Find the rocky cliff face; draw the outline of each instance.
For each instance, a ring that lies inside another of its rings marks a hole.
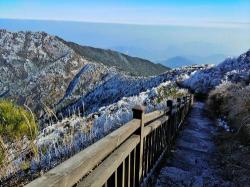
[[[127,95],[137,94],[141,91],[153,86],[156,86],[159,82],[145,84],[145,80],[151,80],[151,78],[138,78],[129,76],[113,67],[108,67],[99,62],[96,58],[91,59],[90,56],[85,56],[79,53],[66,42],[59,38],[43,32],[9,32],[5,30],[0,30],[0,70],[1,74],[0,81],[0,97],[5,98],[12,99],[20,104],[27,104],[34,111],[41,116],[43,114],[42,109],[47,106],[56,110],[64,109],[81,99],[81,106],[83,101],[87,103],[88,110],[98,97],[93,101],[93,94],[101,95],[103,104],[113,103],[114,98],[120,99],[124,94],[118,92],[124,92],[131,86],[137,87],[133,90],[129,91]],[[108,54],[106,54],[104,59],[108,60]],[[99,93],[93,93],[96,89]],[[86,95],[89,99],[84,99]],[[101,58],[100,53],[98,58]],[[103,91],[108,89],[108,92]]]
[[[0,32],[0,70],[1,74],[0,83],[1,96],[13,99],[22,104],[25,103],[32,107],[37,112],[43,104],[51,106],[53,104],[58,102],[63,96],[70,82],[77,74],[81,69],[84,66],[91,63],[78,55],[74,51],[54,37],[42,32],[30,33],[32,32],[23,32],[13,33],[2,30]]]

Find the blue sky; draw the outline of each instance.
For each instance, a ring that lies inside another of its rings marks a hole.
[[[98,22],[141,24],[172,25],[183,25],[206,26],[242,26],[249,25],[250,21],[250,0],[119,0],[87,0],[89,1],[81,0],[0,0],[0,18],[36,19],[51,20],[64,20],[77,21]]]
[[[176,56],[182,56],[189,57],[200,56],[204,57],[217,55],[228,56],[237,56],[250,48],[250,0],[87,0],[0,0],[0,29],[6,29],[10,31],[44,31],[50,34],[59,36],[68,41],[72,41],[80,44],[85,45],[116,50],[132,55],[156,61],[169,58]]]

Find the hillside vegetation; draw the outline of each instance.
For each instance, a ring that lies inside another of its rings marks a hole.
[[[111,88],[115,82],[122,82],[125,87],[129,85],[137,86],[139,87],[129,94],[133,95],[157,85],[158,84],[144,84],[148,81],[151,81],[152,77],[139,77],[129,76],[131,73],[127,68],[134,71],[139,71],[143,72],[145,69],[153,75],[159,74],[168,69],[164,68],[160,70],[157,74],[155,69],[156,65],[146,60],[123,55],[117,52],[85,47],[79,52],[68,43],[61,39],[43,32],[9,32],[5,30],[0,30],[0,70],[1,74],[0,81],[0,97],[12,99],[19,104],[27,104],[38,117],[44,116],[44,108],[48,107],[52,108],[56,112],[79,100],[84,98],[104,84]],[[115,93],[106,94],[107,98]],[[114,67],[111,62],[117,63]],[[108,66],[103,65],[107,62]],[[111,103],[113,99],[109,99]],[[85,53],[83,55],[78,53]]]
[[[242,135],[244,135],[244,141],[248,141],[250,137],[249,126],[250,88],[250,50],[245,53],[241,55],[237,58],[229,58],[220,64],[216,66],[211,66],[208,68],[197,72],[193,72],[191,76],[183,81],[182,85],[189,88],[198,94],[208,94],[208,105],[213,113],[218,117],[225,118],[233,128]]]
[[[37,151],[33,143],[30,143],[34,146],[32,146],[28,143],[34,141],[37,137],[38,131],[38,127],[34,116],[31,111],[20,106],[15,105],[13,102],[5,100],[0,100],[0,167],[1,167],[0,171],[0,175],[3,175],[8,169],[8,163],[13,161],[14,157],[22,154],[20,153],[26,149],[33,150],[32,153]]]
[[[35,136],[36,138],[37,131],[37,127],[34,116],[31,112],[26,111],[23,107],[17,106],[12,102],[10,101],[0,100],[0,136],[4,139],[13,141],[13,140],[22,138],[22,137],[26,135],[29,139],[34,139]]]
[[[100,108],[98,111],[87,116],[82,116],[78,115],[77,110],[71,117],[65,117],[64,119],[51,124],[38,133],[34,140],[30,141],[25,138],[19,141],[14,141],[15,144],[8,144],[6,147],[8,157],[13,159],[5,160],[5,167],[0,170],[1,181],[9,185],[9,182],[18,181],[24,182],[27,178],[27,177],[39,175],[39,172],[45,172],[73,155],[106,135],[132,119],[132,108],[136,105],[146,105],[146,112],[150,112],[159,109],[166,109],[167,99],[176,99],[177,97],[181,97],[187,94],[187,90],[181,89],[170,82],[165,82],[154,88],[148,90],[137,95],[129,97],[124,97],[118,102],[105,107]],[[27,145],[18,149],[20,143]],[[24,177],[20,179],[20,172]],[[20,150],[17,152],[13,151],[15,150]]]
[[[237,186],[244,186],[249,184],[250,178],[250,172],[249,168],[250,164],[250,85],[246,85],[241,83],[224,82],[211,91],[208,97],[207,105],[212,114],[215,114],[219,118],[218,123],[219,132],[220,132],[216,138],[216,143],[220,154],[222,171],[222,176],[226,179],[231,181]]]
[[[236,130],[237,134],[239,134],[244,143],[250,142],[250,85],[246,86],[244,86],[241,84],[227,83],[223,83],[210,92],[207,103],[211,111],[215,113],[218,116],[222,116],[226,119],[231,126],[233,128]]]
[[[229,58],[224,61],[216,66],[211,65],[207,68],[200,71],[195,72],[188,78],[183,81],[182,85],[189,88],[195,92],[196,93],[201,93],[206,94],[217,86],[224,82],[241,83],[247,85],[250,83],[250,50],[236,58]]]
[[[136,57],[132,57],[115,51],[96,48],[86,46],[82,46],[71,42],[66,42],[67,45],[71,47],[74,51],[87,59],[101,63],[109,67],[115,66],[113,67],[115,67],[119,70],[130,73],[131,75],[140,76],[149,76],[158,75],[165,72],[170,69],[160,64],[154,64],[154,63],[147,60]]]

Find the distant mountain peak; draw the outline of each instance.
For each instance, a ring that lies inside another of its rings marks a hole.
[[[180,56],[176,56],[171,58],[170,58],[164,61],[161,61],[160,63],[167,67],[174,68],[176,68],[184,66],[188,66],[196,64],[197,63],[195,63],[187,58]]]

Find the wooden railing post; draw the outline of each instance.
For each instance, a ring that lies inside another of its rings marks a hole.
[[[173,105],[173,101],[171,100],[167,100],[167,106],[169,109],[168,113],[167,113],[169,116],[169,123],[168,121],[169,125],[168,136],[168,141],[167,139],[169,146],[172,142],[174,133],[174,116],[172,115]]]
[[[172,112],[173,106],[173,101],[171,100],[167,100],[167,107],[169,108],[169,112],[168,112],[171,116]]]
[[[191,104],[191,94],[189,94],[188,96],[187,94],[188,101],[187,106],[188,104],[187,109],[189,111]]]
[[[181,117],[181,122],[183,122],[185,114],[186,102],[186,98],[184,95],[182,98],[182,102],[183,106],[181,110],[181,114],[180,117],[181,115],[180,119]]]
[[[187,97],[188,96],[183,96],[184,105],[185,103],[186,105]]]
[[[181,104],[181,98],[177,98],[177,102],[178,108]]]
[[[176,126],[176,132],[178,130],[180,122],[181,122],[181,107],[180,109],[181,105],[181,98],[177,98],[177,111],[176,116],[177,114],[176,118],[177,116],[176,123],[177,123]]]
[[[191,101],[191,107],[193,105],[194,101],[194,95],[192,94],[190,95],[191,99],[190,97]]]
[[[140,128],[136,133],[140,135],[140,139],[139,150],[137,153],[136,157],[136,171],[137,171],[135,179],[136,179],[135,184],[135,186],[140,186],[138,185],[142,182],[143,164],[143,144],[144,132],[144,119],[145,107],[141,105],[137,105],[132,109],[133,113],[133,118],[135,119],[139,119],[141,122]]]
[[[188,94],[185,98],[185,117],[188,112],[189,110],[189,101],[190,99]]]
[[[177,110],[178,116],[177,114],[178,118],[179,119],[180,110],[181,102],[181,98],[177,98]],[[177,121],[178,121],[178,120],[177,119]]]

